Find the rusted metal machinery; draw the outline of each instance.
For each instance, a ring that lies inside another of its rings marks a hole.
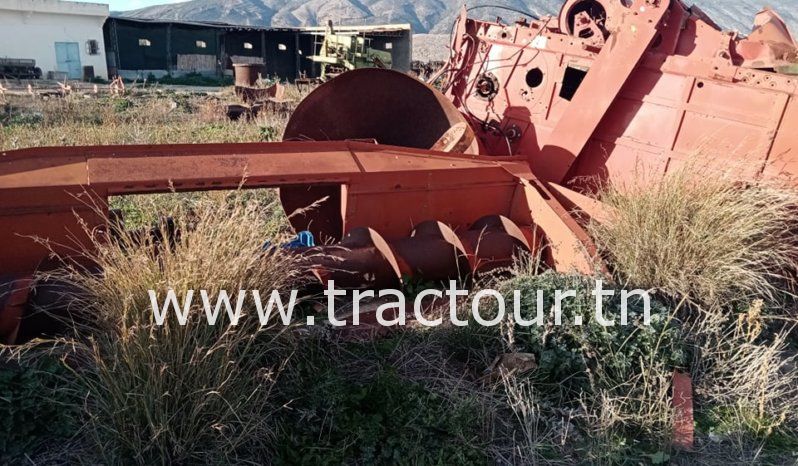
[[[641,174],[659,174],[690,163],[723,170],[733,169],[740,177],[793,175],[796,171],[798,105],[796,99],[796,44],[779,15],[768,9],[758,14],[753,31],[747,38],[721,30],[696,7],[688,8],[680,1],[626,1],[568,0],[558,17],[505,25],[468,20],[463,14],[456,28],[453,57],[447,71],[447,92],[475,130],[483,153],[527,156],[533,174],[548,181],[573,186],[581,176],[613,181],[628,180]]]
[[[376,67],[381,68],[392,68],[392,57],[391,53],[371,47],[371,39],[366,36],[365,32],[357,33],[342,33],[336,30],[332,21],[328,21],[323,36],[316,35],[316,43],[314,44],[315,54],[306,58],[319,64],[321,69],[320,80],[326,81],[335,77],[344,72],[355,69]]]
[[[0,338],[13,342],[33,302],[40,298],[30,284],[35,271],[57,266],[49,251],[65,256],[91,244],[84,226],[97,235],[109,228],[109,216],[100,209],[112,195],[239,188],[278,187],[285,211],[304,213],[290,217],[296,231],[310,230],[322,246],[301,250],[315,276],[354,288],[393,285],[413,275],[433,279],[470,276],[509,263],[517,251],[541,252],[548,266],[561,271],[594,272],[596,251],[580,221],[601,214],[601,204],[587,196],[594,182],[642,182],[690,163],[737,174],[741,178],[792,176],[798,172],[798,77],[795,73],[798,47],[781,19],[769,9],[760,13],[748,38],[722,31],[697,8],[688,8],[679,0],[567,0],[559,16],[505,23],[470,20],[464,10],[455,26],[450,61],[440,74],[445,84],[442,93],[406,75],[383,69],[352,70],[319,87],[300,104],[287,126],[283,143],[45,148],[8,152],[0,155],[0,261]]]
[[[0,78],[7,79],[41,79],[42,75],[42,70],[36,66],[36,61],[32,59],[17,59],[4,57],[0,57]]]

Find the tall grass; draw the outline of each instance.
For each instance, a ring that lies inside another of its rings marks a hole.
[[[619,276],[639,286],[663,290],[674,296],[686,297],[692,301],[707,304],[745,302],[762,297],[771,301],[780,298],[794,278],[798,256],[795,237],[797,218],[798,193],[762,184],[742,186],[721,177],[708,177],[698,180],[696,175],[684,171],[668,175],[658,181],[642,186],[608,187],[600,196],[610,212],[610,222],[591,225],[592,235]]]
[[[765,461],[765,447],[786,448],[779,441],[798,442],[798,419],[793,408],[798,401],[798,370],[795,363],[795,338],[794,287],[798,262],[796,235],[798,195],[795,190],[764,183],[739,184],[717,175],[698,178],[697,173],[672,173],[648,185],[608,187],[601,195],[609,211],[609,222],[589,225],[591,232],[620,281],[660,291],[687,304],[678,315],[683,329],[684,341],[692,355],[689,367],[695,387],[699,435],[715,435],[719,447],[711,448],[699,438],[698,456]],[[776,453],[777,462],[784,458]]]
[[[246,308],[239,325],[232,327],[224,316],[212,327],[203,318],[199,300],[195,300],[187,325],[180,326],[172,313],[163,326],[156,325],[147,290],[154,290],[161,298],[172,288],[181,298],[187,290],[207,290],[213,304],[220,290],[258,289],[266,297],[274,290],[286,290],[297,280],[292,256],[261,251],[264,239],[275,233],[268,213],[237,193],[229,195],[218,193],[214,198],[195,203],[189,209],[178,203],[170,213],[179,232],[179,240],[167,240],[175,232],[163,221],[154,235],[125,231],[114,241],[98,241],[89,257],[103,269],[100,275],[73,266],[59,277],[81,290],[75,296],[84,313],[76,319],[83,323],[79,330],[93,361],[94,370],[76,374],[87,387],[88,430],[98,450],[108,463],[226,462],[269,451],[272,432],[271,415],[276,408],[270,403],[270,392],[288,351],[280,338],[285,329],[275,324],[261,327],[254,308]]]

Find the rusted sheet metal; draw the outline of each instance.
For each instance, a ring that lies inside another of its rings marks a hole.
[[[506,165],[519,163],[476,156],[451,154],[353,141],[305,142],[261,144],[81,147],[33,149],[7,153],[0,161],[0,242],[9,246],[2,251],[4,273],[16,276],[39,269],[52,252],[67,256],[75,250],[92,246],[90,234],[100,234],[108,228],[107,200],[109,195],[223,189],[299,186],[328,187],[341,194],[328,202],[341,230],[329,230],[345,239],[338,245],[317,251],[314,268],[320,276],[336,277],[347,286],[394,282],[405,275],[438,278],[468,276],[496,267],[509,265],[518,251],[537,252],[543,240],[530,207],[519,210],[513,207],[521,182]],[[553,216],[541,215],[543,234],[561,235],[567,232],[568,218],[564,210]],[[311,223],[319,214],[310,215],[308,227],[317,235],[324,234],[325,223]],[[569,250],[556,263],[582,260]],[[371,226],[368,243],[359,231],[365,225]],[[16,315],[4,311],[3,319],[16,319]],[[570,244],[587,239],[575,235]],[[34,238],[48,239],[49,244],[38,243]],[[556,230],[549,227],[552,222],[559,224]],[[549,199],[546,204],[554,207],[555,201]]]
[[[235,89],[235,94],[247,104],[253,104],[272,100],[277,101],[282,101],[285,94],[285,86],[279,83],[274,84],[265,88],[254,87],[251,85],[244,85],[236,84]]]
[[[334,210],[339,215],[344,241],[308,255],[320,277],[329,277],[351,287],[394,282],[405,275],[438,278],[468,276],[495,267],[508,265],[519,251],[537,252],[542,236],[535,239],[537,228],[528,210],[518,225],[509,218],[491,221],[479,220],[483,215],[513,214],[511,207],[519,182],[498,160],[355,142],[322,143],[289,142],[276,144],[207,145],[194,146],[75,148],[39,149],[7,154],[0,163],[0,212],[3,271],[13,277],[39,269],[53,251],[62,256],[93,245],[89,235],[108,230],[107,203],[108,195],[218,189],[290,186],[308,183],[313,186],[331,186],[343,193]],[[0,316],[6,339],[13,337],[19,307],[7,307]],[[353,243],[352,239],[361,225],[371,225],[384,241]],[[456,233],[433,235],[424,220],[433,220]],[[574,254],[569,251],[557,264],[573,260]],[[543,218],[547,233],[552,232],[548,227],[549,218]],[[317,234],[319,226],[309,225]],[[47,239],[46,244],[33,239]]]
[[[591,275],[596,273],[607,274],[606,268],[598,258],[598,249],[576,217],[578,209],[585,209],[599,218],[602,214],[600,205],[589,202],[583,197],[572,195],[565,196],[557,191],[569,192],[569,190],[536,178],[531,172],[526,162],[512,162],[508,161],[503,163],[503,167],[517,177],[519,183],[513,197],[510,217],[522,225],[534,224],[536,228],[535,234],[544,238],[545,247],[542,251],[544,261],[555,270],[566,273],[576,272]],[[574,204],[572,200],[578,200],[578,204]]]
[[[284,140],[303,140],[326,141],[365,139],[375,140],[380,144],[429,149],[456,124],[466,122],[465,118],[443,94],[407,75],[389,70],[373,68],[348,72],[320,86],[303,100],[292,115],[284,134]]]
[[[8,281],[0,281],[0,344],[12,344],[15,342],[19,328],[19,323],[22,317],[27,303],[30,290],[33,283],[33,277],[23,277]]]
[[[511,190],[513,179],[494,161],[357,142],[320,143],[308,142],[287,142],[274,144],[135,146],[84,148],[35,149],[9,153],[0,160],[0,215],[9,227],[0,231],[0,238],[8,244],[25,244],[19,233],[46,238],[58,231],[65,238],[79,226],[76,219],[69,219],[75,209],[93,218],[93,206],[102,206],[109,195],[186,191],[304,185],[347,187],[349,210],[337,207],[338,216],[345,211],[348,226],[377,225],[389,237],[406,235],[420,216],[450,220],[454,223],[467,221],[465,212],[476,212],[468,221],[502,209],[501,199],[487,193]],[[6,251],[4,269],[16,271],[32,269],[47,254],[28,239],[30,246]],[[455,199],[470,200],[475,205],[467,209],[451,209]],[[383,208],[370,209],[372,204]]]
[[[318,279],[325,284],[333,279],[338,287],[359,288],[399,287],[405,280],[419,277],[426,280],[437,281],[453,278],[468,280],[481,272],[511,266],[514,258],[521,253],[536,254],[541,242],[530,243],[520,227],[506,217],[492,216],[475,221],[468,229],[456,232],[443,222],[429,221],[419,224],[408,237],[389,242],[370,227],[351,230],[338,245],[324,246],[300,251]]]
[[[613,6],[615,25],[608,21],[601,29],[589,17],[585,18],[586,12],[582,12],[583,21],[593,25],[596,30],[589,30],[590,37],[602,38],[602,31],[612,27],[608,43],[600,42],[603,46],[574,96],[571,105],[580,110],[566,113],[560,118],[540,153],[530,159],[530,164],[534,173],[544,180],[562,184],[571,167],[603,119],[658,33],[660,24],[667,11],[667,3],[635,0],[627,10],[618,2],[611,2]]]
[[[672,387],[672,400],[674,412],[673,435],[673,442],[674,446],[683,450],[692,450],[694,443],[694,425],[692,381],[690,375],[679,371],[674,372]]]
[[[344,179],[333,175],[358,171],[348,143],[326,144],[301,144],[288,142],[279,144],[225,144],[46,148],[28,149],[6,153],[0,160],[0,189],[68,187],[72,186],[107,187],[109,194],[138,193],[165,190],[171,184],[178,190],[217,186],[236,187],[248,172],[255,172],[265,177],[274,176],[287,176],[304,175],[316,179],[334,178],[338,181]],[[315,173],[308,174],[309,168],[314,168]]]
[[[355,141],[332,142],[296,142],[237,144],[186,144],[182,145],[40,148],[6,152],[0,157],[0,190],[32,188],[38,189],[82,186],[107,188],[109,194],[142,193],[172,189],[180,191],[195,188],[236,188],[244,179],[244,186],[258,187],[300,183],[304,181],[337,183],[345,181],[353,174],[424,172],[431,170],[465,170],[500,169],[501,165],[490,158],[450,154]]]
[[[476,153],[476,148],[472,147],[473,131],[461,114],[443,94],[409,76],[388,70],[373,68],[348,72],[320,86],[300,103],[287,124],[283,139],[308,141],[369,140],[384,144],[424,149],[437,148],[460,149],[467,147],[464,152]],[[383,211],[390,208],[395,217],[374,218],[377,214],[369,215],[368,221],[380,223],[350,223],[347,227],[371,226],[394,238],[397,233],[394,218],[401,217],[404,224],[409,205],[428,208],[426,213],[417,212],[413,215],[416,222],[440,218],[430,215],[443,202],[442,198],[435,204],[427,202],[425,190],[435,187],[423,178],[406,177],[386,182],[375,178],[363,181],[368,184],[367,191],[379,191],[391,187],[395,192],[396,196],[369,196],[363,191],[357,203],[346,201],[352,191],[362,190],[357,185],[347,188],[306,185],[280,189],[281,202],[287,212],[302,211],[311,205],[316,205],[311,215],[294,215],[290,220],[296,231],[311,229],[323,240],[340,240],[346,229],[343,223],[342,212],[357,210],[362,216],[371,211]],[[456,201],[456,193],[451,191],[451,202],[445,202],[446,209],[468,210]],[[419,160],[425,166],[437,165],[439,169],[451,162],[447,159]],[[366,157],[360,162],[366,164],[395,163],[389,159]],[[473,174],[471,180],[488,179],[489,173]],[[462,134],[454,136],[451,129],[462,128]],[[468,221],[472,221],[480,215],[468,215]],[[407,234],[411,229],[406,228],[400,234]],[[501,212],[479,212],[484,214]]]
[[[766,8],[756,16],[752,32],[746,39],[739,42],[736,50],[744,59],[743,67],[762,69],[769,69],[788,68],[792,65],[798,64],[798,46],[782,18],[770,8]]]

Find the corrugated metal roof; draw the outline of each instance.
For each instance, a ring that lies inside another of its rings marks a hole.
[[[233,24],[221,22],[193,21],[169,20],[127,17],[117,14],[113,14],[108,20],[116,20],[128,22],[151,24],[173,24],[200,27],[208,27],[222,29],[232,31],[289,31],[313,33],[324,33],[326,26],[306,27],[271,27]],[[364,32],[381,33],[411,31],[411,24],[387,24],[389,25],[357,26],[334,25],[335,32],[344,33],[351,32],[355,33]]]

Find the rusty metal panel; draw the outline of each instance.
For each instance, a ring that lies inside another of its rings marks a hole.
[[[798,157],[796,157],[796,151],[798,151],[798,118],[798,96],[792,96],[788,102],[779,123],[779,131],[773,135],[774,139],[770,154],[765,170],[765,176],[769,178],[780,177],[785,177],[794,183],[798,183]]]

